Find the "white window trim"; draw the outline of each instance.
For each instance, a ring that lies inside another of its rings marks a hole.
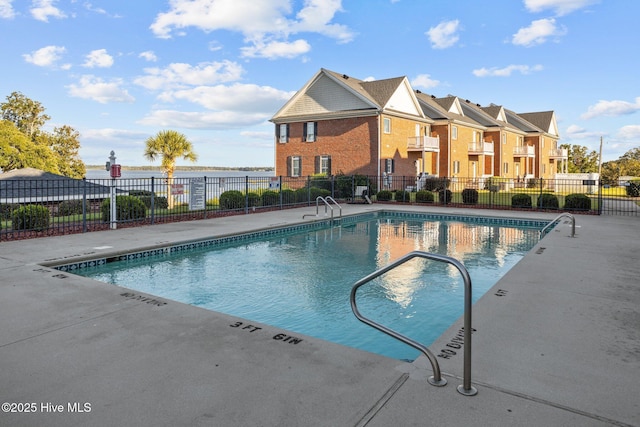
[[[458,136],[458,130],[457,126],[452,126],[452,140],[457,140]]]
[[[386,134],[390,134],[391,132],[391,119],[387,117],[383,118],[383,132]]]
[[[288,141],[288,134],[287,130],[288,128],[287,124],[280,124],[279,131],[279,143],[287,143]],[[284,129],[284,133],[283,131]]]
[[[315,134],[316,136],[315,129],[315,123],[313,122],[307,122],[306,125],[307,132],[306,137],[306,142],[315,142]]]

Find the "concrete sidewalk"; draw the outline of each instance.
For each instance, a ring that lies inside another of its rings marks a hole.
[[[474,306],[472,380],[479,393],[470,398],[455,391],[462,380],[462,349],[449,358],[438,358],[448,386],[437,388],[426,383],[431,369],[425,358],[406,363],[237,318],[105,284],[56,270],[51,266],[187,241],[298,223],[316,207],[21,241],[0,243],[0,322],[0,400],[17,412],[0,412],[0,426],[101,426],[122,425],[167,426],[422,426],[426,425],[621,426],[640,425],[640,294],[638,255],[640,222],[636,217],[576,216],[577,236],[570,238],[570,225],[563,221]],[[553,220],[554,214],[400,206],[401,210],[412,210]],[[436,354],[449,348],[462,324],[460,320],[429,348]],[[344,215],[393,207],[386,205],[346,205]]]

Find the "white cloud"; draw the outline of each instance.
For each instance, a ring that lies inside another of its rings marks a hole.
[[[86,56],[86,60],[83,66],[89,68],[93,68],[97,67],[102,68],[108,68],[112,66],[114,62],[113,57],[107,53],[107,49],[100,49],[98,50],[93,50]]]
[[[341,0],[305,0],[304,5],[296,14],[295,18],[291,18],[293,11],[290,0],[273,0],[257,2],[253,0],[223,0],[219,1],[203,0],[173,0],[169,11],[157,15],[150,28],[157,37],[170,39],[173,31],[190,27],[194,27],[206,32],[225,30],[242,33],[249,46],[243,49],[244,55],[251,57],[291,57],[305,53],[309,50],[308,43],[303,40],[288,42],[289,35],[305,32],[318,33],[335,39],[342,43],[350,42],[354,36],[353,32],[344,25],[332,23],[336,13],[342,11]]]
[[[237,83],[229,86],[224,85],[210,86],[203,86],[167,93],[163,100],[181,99],[200,105],[210,110],[226,110],[259,113],[268,115],[279,108],[294,95],[292,92],[286,92],[267,86],[260,86],[252,84],[241,84]]]
[[[231,111],[215,112],[190,112],[171,110],[155,110],[138,122],[140,124],[158,127],[173,127],[195,129],[217,129],[215,130],[241,128],[262,123],[270,117],[270,114],[235,112]]]
[[[200,63],[195,66],[184,63],[173,63],[165,68],[145,68],[146,75],[138,77],[133,82],[150,90],[169,90],[173,88],[182,88],[189,86],[212,84],[235,81],[239,80],[244,72],[243,66],[231,61],[224,61],[220,62],[206,62]]]
[[[514,72],[519,72],[522,74],[528,74],[539,71],[543,70],[543,66],[538,64],[533,66],[523,65],[510,65],[506,67],[502,68],[482,68],[473,70],[473,74],[478,77],[489,77],[493,76],[502,77],[506,77],[510,76]]]
[[[556,25],[556,20],[551,18],[533,21],[529,27],[521,28],[512,38],[512,43],[515,45],[521,45],[527,47],[538,45],[546,42],[551,37],[558,37],[566,34],[567,30],[563,27],[558,28]]]
[[[135,100],[126,90],[121,88],[123,81],[120,79],[114,79],[108,82],[100,78],[90,75],[85,75],[80,78],[79,83],[67,86],[70,96],[86,99],[90,99],[103,104],[113,102],[126,103],[130,103]]]
[[[594,131],[589,131],[577,125],[571,125],[565,130],[567,131],[563,134],[563,138],[570,140],[594,140],[600,138],[602,135],[602,133],[592,132]]]
[[[273,141],[273,132],[267,131],[241,131],[240,134],[241,136],[249,138],[269,141]]]
[[[12,0],[0,0],[0,18],[9,19],[15,17],[15,12],[13,9],[12,4]]]
[[[139,54],[138,57],[145,59],[147,61],[152,62],[156,62],[158,59],[156,55],[153,51],[144,51]]]
[[[430,75],[426,74],[421,74],[415,77],[411,82],[412,87],[421,87],[427,89],[433,88],[440,85],[440,81],[431,79]]]
[[[58,0],[33,0],[32,7],[30,11],[35,20],[39,20],[44,22],[48,22],[49,17],[57,18],[60,19],[68,17],[66,14],[55,6],[54,5]]]
[[[621,127],[618,133],[618,137],[625,140],[629,140],[636,143],[640,138],[640,125],[629,125]]]
[[[589,119],[600,116],[617,116],[631,114],[640,110],[640,97],[637,97],[634,103],[618,100],[608,101],[602,100],[598,101],[595,105],[589,106],[587,112],[581,115],[581,119]]]
[[[51,45],[39,49],[28,54],[22,54],[25,61],[32,64],[43,67],[53,67],[57,61],[61,59],[62,55],[66,50],[64,47]]]
[[[433,48],[438,49],[444,49],[452,46],[459,40],[459,36],[456,34],[460,26],[458,20],[452,20],[450,21],[443,21],[435,27],[431,27],[425,34],[429,37]]]
[[[598,2],[600,0],[524,0],[525,7],[529,12],[535,13],[550,9],[554,11],[556,15],[561,16],[572,12]]]
[[[256,42],[253,46],[241,48],[242,56],[252,58],[266,58],[270,59],[285,58],[293,58],[311,51],[311,46],[304,40],[300,39],[293,42],[280,41],[276,41],[265,43],[261,41]]]
[[[124,139],[132,141],[145,141],[150,135],[147,133],[122,129],[103,128],[101,129],[89,129],[81,132],[82,139],[102,141],[109,141],[122,140]]]

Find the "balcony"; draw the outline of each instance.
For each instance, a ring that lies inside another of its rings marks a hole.
[[[561,148],[557,149],[551,149],[549,153],[549,158],[552,159],[560,159],[567,160],[568,158],[568,150],[565,148]]]
[[[433,152],[439,152],[439,138],[435,137],[421,136],[417,136],[413,137],[409,137],[408,140],[407,151]]]
[[[513,152],[514,157],[521,157],[534,158],[535,156],[535,148],[532,146],[527,146],[518,146],[514,147],[514,154]]]
[[[473,155],[494,155],[494,142],[472,142],[468,144],[468,154]]]

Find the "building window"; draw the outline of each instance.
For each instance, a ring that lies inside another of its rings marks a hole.
[[[460,161],[457,161],[457,160],[453,162],[453,173],[455,174],[459,174],[460,172]]]
[[[509,172],[509,164],[508,162],[504,162],[503,165],[503,174],[508,174]]]
[[[303,130],[303,141],[308,142],[312,142],[316,141],[317,133],[317,123],[315,122],[306,122],[308,123],[304,123]]]
[[[506,139],[506,134],[502,134],[502,141],[503,145],[506,145],[507,140]]]
[[[288,176],[293,177],[297,177],[301,176],[302,172],[301,167],[301,157],[299,156],[292,156],[288,158],[287,167],[288,165]]]
[[[284,143],[288,142],[289,130],[289,125],[287,124],[281,124],[276,128],[277,132],[277,136],[278,142],[283,143]]]
[[[452,126],[452,130],[451,132],[452,136],[452,140],[457,140],[458,136],[458,130],[456,126]]]
[[[315,174],[324,174],[330,177],[331,173],[331,156],[327,155],[320,156],[316,156],[315,161]]]
[[[384,118],[383,121],[383,130],[385,134],[390,134],[391,132],[391,119],[389,118]]]
[[[384,162],[384,172],[388,174],[394,173],[394,159],[385,159]]]

